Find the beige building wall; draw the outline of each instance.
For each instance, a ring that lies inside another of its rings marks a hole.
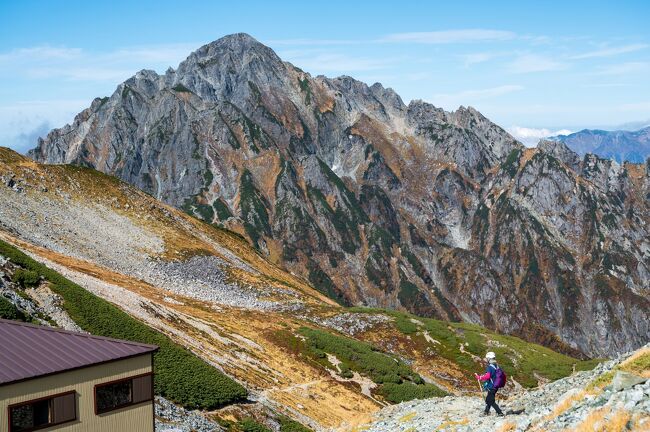
[[[151,361],[151,353],[135,357],[111,362],[8,385],[0,387],[0,432],[8,432],[8,406],[14,404],[74,390],[77,394],[77,420],[57,426],[40,430],[44,431],[79,432],[127,432],[131,431],[144,432],[153,432],[153,418],[154,414],[153,405],[151,401],[109,412],[104,414],[96,415],[94,411],[94,385],[99,384],[146,373],[152,372]]]

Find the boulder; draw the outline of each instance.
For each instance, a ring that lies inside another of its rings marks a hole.
[[[627,372],[622,371],[618,371],[615,375],[612,382],[612,389],[615,391],[619,391],[627,389],[632,387],[637,384],[644,383],[647,379],[635,374]]]

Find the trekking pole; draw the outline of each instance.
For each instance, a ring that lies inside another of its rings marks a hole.
[[[483,393],[484,391],[482,386],[480,380],[477,379],[477,383],[478,383],[481,395],[483,395]]]

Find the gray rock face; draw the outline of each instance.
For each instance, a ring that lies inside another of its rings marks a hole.
[[[542,151],[551,155],[569,167],[574,171],[578,171],[579,169],[581,160],[579,156],[562,142],[561,141],[541,140],[537,147]]]
[[[647,379],[637,375],[627,372],[621,371],[617,371],[612,381],[612,391],[619,391],[627,389],[644,382],[648,380]]]
[[[167,432],[220,432],[226,430],[217,423],[209,420],[199,411],[190,411],[176,405],[160,396],[156,396],[155,401],[155,430]]]
[[[405,105],[396,92],[377,83],[370,86],[349,77],[313,77],[285,61],[246,34],[235,34],[202,46],[175,69],[160,75],[145,69],[120,85],[110,98],[97,99],[69,125],[52,131],[29,155],[40,162],[86,165],[118,177],[167,202],[212,223],[219,224],[246,235],[263,254],[309,280],[315,287],[344,303],[407,309],[421,315],[474,322],[532,339],[565,352],[605,356],[643,345],[649,336],[650,241],[649,166],[623,165],[588,155],[583,160],[561,143],[541,143],[538,149],[527,149],[470,106],[450,113],[418,100]]]

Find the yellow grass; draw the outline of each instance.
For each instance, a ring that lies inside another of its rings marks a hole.
[[[405,415],[399,419],[399,422],[404,423],[408,422],[415,418],[417,414],[416,412],[412,412],[410,413]]]
[[[585,398],[589,393],[584,390],[579,392],[568,397],[564,399],[558,404],[554,407],[553,411],[549,415],[545,417],[544,421],[550,420],[556,418],[565,412],[573,406],[577,402]]]
[[[650,378],[650,348],[645,348],[640,350],[623,362],[621,363],[620,368],[622,370],[640,375],[645,378]]]
[[[600,375],[587,386],[588,391],[600,390],[609,385],[610,385],[617,371],[623,371],[639,375],[645,378],[650,378],[650,348],[646,348],[641,350],[640,350],[610,371]]]
[[[470,422],[467,418],[465,418],[459,421],[454,421],[450,420],[443,423],[434,430],[436,431],[441,431],[446,429],[452,426],[461,426],[466,425]]]
[[[511,432],[516,430],[517,424],[513,422],[508,422],[501,425],[501,427],[495,432]]]
[[[627,425],[632,417],[629,411],[623,410],[619,410],[612,413],[608,408],[602,408],[591,413],[575,428],[570,431],[573,432],[619,432],[627,429]]]

